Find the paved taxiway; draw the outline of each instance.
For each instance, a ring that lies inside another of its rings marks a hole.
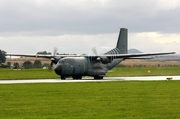
[[[169,78],[173,80],[180,80],[180,76],[147,76],[145,77],[104,77],[104,79],[100,80],[95,80],[91,78],[86,78],[79,80],[72,80],[71,78],[65,79],[67,80],[53,79],[40,79],[36,80],[38,79],[34,80],[35,79],[29,80],[31,79],[25,80],[0,80],[0,84],[14,84],[29,83],[61,83],[76,82],[101,82],[116,81],[150,81],[163,80],[167,80],[167,78]]]

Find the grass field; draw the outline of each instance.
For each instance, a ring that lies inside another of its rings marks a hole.
[[[115,67],[114,69],[107,73],[107,76],[155,76],[164,75],[162,76],[169,75],[180,75],[180,67]],[[4,69],[0,69],[0,80],[5,80],[10,79],[8,80],[21,79],[46,79],[59,78],[59,76],[55,74],[56,73],[52,70],[44,69],[32,69],[20,70]],[[150,73],[146,72],[149,70],[150,70]]]
[[[4,69],[0,69],[0,80],[7,80],[22,79],[46,79],[59,78],[59,76],[55,74],[56,73],[52,70],[46,69],[28,69],[20,70]]]
[[[161,76],[176,75],[180,75],[180,67],[116,67],[110,71],[107,75],[108,76]],[[150,72],[147,71],[149,70]]]
[[[109,82],[75,83],[69,83],[29,84],[22,84],[0,85],[0,100],[1,104],[0,109],[0,117],[3,119],[93,119],[119,119],[121,118],[130,119],[179,119],[180,117],[180,81],[142,81],[121,81],[119,82]]]

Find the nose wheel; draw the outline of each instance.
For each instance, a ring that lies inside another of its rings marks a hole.
[[[65,76],[61,76],[61,80],[65,80],[67,78]]]

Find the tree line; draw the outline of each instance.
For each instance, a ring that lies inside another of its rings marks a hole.
[[[6,52],[5,51],[0,49],[0,64],[7,62],[6,61]],[[53,53],[45,51],[39,51],[41,52],[37,52],[37,54],[50,55]],[[29,64],[30,64],[30,63],[29,62]]]
[[[35,60],[33,64],[32,62],[28,60],[29,61],[25,61],[22,65],[21,67],[20,64],[17,62],[16,62],[13,64],[10,63],[12,62],[7,62],[7,67],[10,67],[16,69],[22,69],[23,68],[24,69],[37,68],[49,67],[49,64],[41,64],[43,63],[39,60]]]
[[[12,62],[7,62],[7,68],[8,67],[14,66],[12,67],[16,69],[23,68],[27,69],[32,68],[41,68],[45,66],[45,67],[49,67],[49,64],[41,64],[43,63],[39,60],[35,60],[33,64],[31,61],[25,61],[22,66],[21,68],[18,62],[17,62],[13,64],[10,63]],[[6,52],[5,51],[0,49],[0,64],[5,63],[6,61]],[[46,51],[41,51],[43,52],[39,52],[36,54],[44,54],[51,55],[51,53]]]
[[[45,51],[39,51],[41,52],[37,52],[37,54],[47,55],[51,55],[53,53]]]
[[[6,59],[6,55],[5,57],[6,52],[2,50],[0,50],[0,64],[3,63],[5,63]]]

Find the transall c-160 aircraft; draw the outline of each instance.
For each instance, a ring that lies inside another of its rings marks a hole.
[[[5,55],[10,56],[17,56],[32,57],[49,58],[51,61],[51,67],[54,63],[55,65],[54,71],[55,71],[57,75],[59,75],[62,80],[65,80],[66,78],[67,77],[72,76],[73,79],[82,79],[82,76],[91,76],[95,78],[93,79],[103,79],[107,72],[116,66],[122,61],[126,59],[131,59],[131,58],[135,59],[139,57],[147,56],[162,55],[169,54],[173,54],[176,52],[172,52],[152,53],[145,53],[131,54],[127,54],[128,50],[127,43],[128,34],[128,30],[125,28],[121,28],[119,34],[119,35],[117,43],[116,48],[113,49],[107,52],[102,55],[91,55],[93,56],[87,55],[80,56],[76,55],[42,55],[34,54],[36,55],[24,54],[10,54],[8,53]]]

